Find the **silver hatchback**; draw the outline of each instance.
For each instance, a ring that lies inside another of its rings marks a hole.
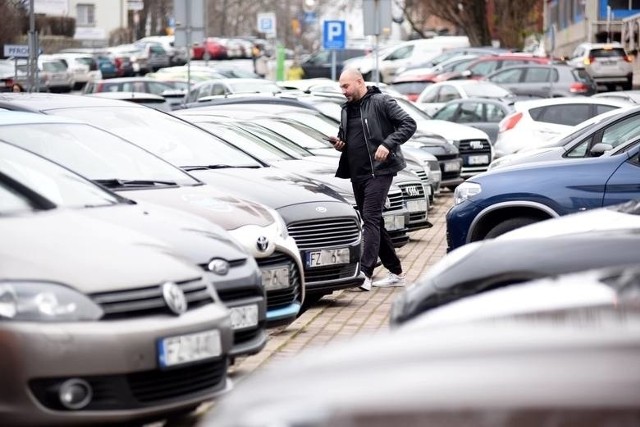
[[[623,47],[620,43],[583,43],[577,46],[568,62],[571,65],[577,68],[584,68],[591,77],[597,84],[606,85],[609,91],[615,90],[617,85],[621,85],[624,90],[631,90],[633,85],[633,69],[632,60],[627,54]]]

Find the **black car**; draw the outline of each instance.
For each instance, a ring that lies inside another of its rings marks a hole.
[[[321,50],[312,54],[300,63],[304,73],[304,78],[332,78],[332,67],[333,61],[332,57],[332,50]],[[364,56],[367,54],[367,50],[363,49],[337,49],[333,51],[335,54],[335,66],[336,64],[335,75],[337,79],[342,71],[344,61],[355,57]]]
[[[507,89],[519,97],[546,98],[582,95],[589,96],[597,93],[597,84],[584,69],[574,67],[564,64],[524,64],[500,69],[486,76],[482,79],[495,83]]]
[[[14,98],[9,102],[0,102],[12,109],[28,109],[55,115],[60,115],[88,121],[152,152],[213,187],[237,197],[259,202],[276,210],[284,219],[288,234],[295,240],[304,264],[304,279],[305,293],[324,295],[343,288],[358,287],[364,279],[359,270],[361,243],[361,227],[358,215],[351,205],[331,189],[308,178],[271,167],[219,138],[174,116],[128,102],[102,99],[83,96]]]
[[[468,296],[526,281],[565,273],[578,272],[588,269],[632,264],[637,263],[640,240],[637,232],[640,227],[617,225],[631,222],[640,224],[636,218],[640,210],[635,202],[631,206],[624,204],[618,205],[619,215],[606,215],[613,224],[609,224],[605,221],[596,224],[591,219],[583,227],[575,226],[573,230],[570,224],[579,221],[579,215],[593,214],[588,212],[558,219],[552,219],[534,226],[553,226],[553,221],[563,221],[557,232],[533,231],[534,238],[524,235],[491,239],[467,244],[451,252],[435,265],[411,287],[406,289],[394,302],[390,317],[391,324],[397,326],[417,316],[421,313]],[[513,233],[524,233],[524,228]],[[598,211],[608,213],[608,209]]]

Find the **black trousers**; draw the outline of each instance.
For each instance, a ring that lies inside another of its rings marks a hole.
[[[394,274],[402,273],[401,262],[397,256],[391,239],[385,227],[382,212],[393,178],[391,174],[381,176],[371,176],[351,181],[357,206],[363,220],[363,243],[361,261],[361,271],[368,277],[372,277],[375,266],[379,257],[384,267]]]

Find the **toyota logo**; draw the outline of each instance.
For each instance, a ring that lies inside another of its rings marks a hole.
[[[187,309],[187,300],[183,292],[175,283],[171,282],[167,282],[162,285],[162,289],[163,297],[166,303],[169,308],[173,313],[178,315],[184,313]]]
[[[269,245],[269,242],[266,236],[261,236],[257,239],[257,243],[256,245],[258,250],[262,252],[266,251]]]

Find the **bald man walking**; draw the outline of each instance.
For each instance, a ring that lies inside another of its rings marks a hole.
[[[404,285],[405,278],[400,261],[384,224],[382,212],[393,178],[398,172],[407,166],[400,146],[412,136],[416,129],[416,123],[397,103],[392,97],[384,94],[376,87],[367,87],[360,72],[353,69],[346,69],[341,73],[339,81],[342,92],[347,101],[342,107],[341,121],[337,137],[331,137],[334,148],[341,152],[336,177],[350,178],[357,206],[363,221],[363,249],[361,259],[361,270],[366,277],[360,289],[369,291],[372,285],[383,287]],[[378,257],[389,273],[387,278],[372,283],[373,273]]]

